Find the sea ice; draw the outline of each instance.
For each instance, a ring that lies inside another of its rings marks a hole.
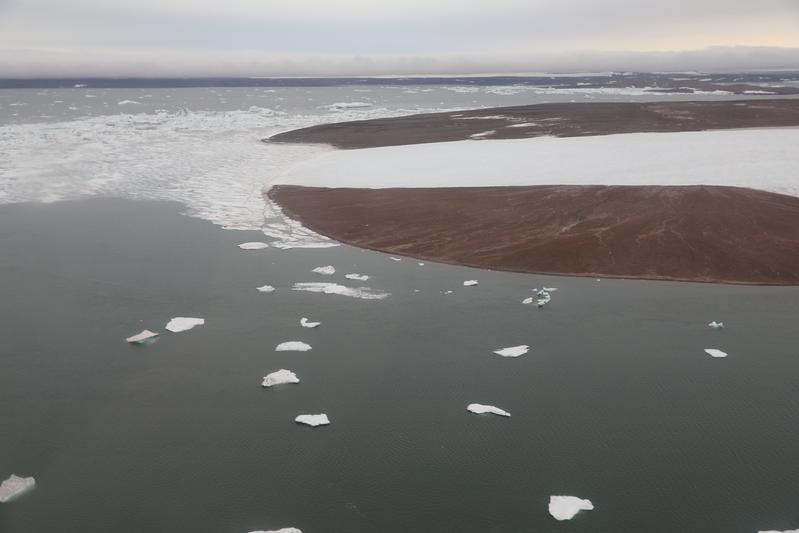
[[[799,529],[794,529],[790,530],[786,530],[780,531],[776,530],[758,531],[758,533],[799,533]]]
[[[267,248],[270,246],[264,242],[247,242],[238,245],[239,248],[245,250],[258,250]]]
[[[478,285],[478,281],[476,280],[467,280],[463,282],[464,287],[465,286],[474,286]]]
[[[307,351],[313,349],[309,344],[299,341],[288,341],[279,344],[276,346],[275,351]]]
[[[717,358],[722,358],[727,357],[727,353],[721,350],[713,348],[709,348],[704,350],[706,353],[712,357]]]
[[[397,262],[401,261],[401,259],[396,257],[392,257],[394,256],[390,257],[390,259]]]
[[[418,265],[421,266],[425,266],[425,263],[423,262],[418,262]]]
[[[712,328],[717,329],[724,328],[724,323],[722,322],[718,322],[714,321],[708,324],[708,326]]]
[[[295,418],[295,422],[305,424],[314,427],[321,425],[326,425],[330,424],[329,417],[325,414],[306,414],[304,415],[300,415]]]
[[[322,322],[315,322],[309,321],[306,317],[302,317],[300,322],[302,327],[309,328],[314,328],[318,327],[321,323]]]
[[[123,100],[118,102],[118,105],[122,106],[125,105],[137,105],[140,103],[139,102],[131,100]]]
[[[293,371],[282,369],[269,374],[263,378],[262,387],[271,387],[275,385],[286,384],[293,384],[301,382]]]
[[[301,533],[303,532],[299,529],[291,527],[287,528],[282,528],[278,530],[260,531],[255,531],[249,533]]]
[[[259,292],[268,293],[273,292],[276,290],[274,286],[268,285],[264,285],[256,288]]]
[[[35,486],[35,479],[32,477],[23,478],[12,474],[8,479],[4,480],[0,486],[0,503],[5,503],[10,501],[14,498],[28,491],[32,490]]]
[[[334,294],[367,300],[384,299],[391,295],[389,293],[365,287],[353,288],[334,283],[310,282],[304,282],[302,283],[295,283],[291,290],[328,294]]]
[[[318,267],[311,270],[315,273],[323,275],[333,275],[336,271],[334,267],[329,265],[328,266]]]
[[[174,317],[166,324],[166,329],[175,333],[189,330],[195,327],[195,326],[204,325],[205,321],[203,318],[179,317]]]
[[[558,288],[554,287],[542,287],[542,290],[548,292],[553,292],[558,290]]]
[[[372,103],[360,102],[339,102],[331,104],[324,106],[319,107],[323,109],[335,110],[354,109],[372,107]]]
[[[489,405],[485,405],[476,403],[472,403],[467,406],[467,410],[473,413],[478,414],[493,414],[501,416],[510,417],[511,415],[510,413],[502,409]]]
[[[368,280],[370,276],[366,275],[363,275],[355,273],[345,274],[345,278],[353,280],[364,281]]]
[[[472,139],[479,140],[483,139],[488,136],[492,135],[496,133],[496,130],[488,130],[490,131],[486,131],[470,135],[471,140]]]
[[[159,334],[145,329],[141,332],[137,334],[130,337],[126,338],[126,342],[134,344],[145,344],[155,341],[153,340],[159,336]]]
[[[518,357],[525,354],[529,351],[529,345],[520,345],[518,346],[508,347],[500,349],[495,350],[492,352],[503,357]]]
[[[523,304],[528,305],[533,303],[534,299],[533,297],[527,297],[529,298],[525,298],[522,302]]]
[[[550,514],[558,521],[569,520],[575,516],[579,511],[584,511],[593,510],[594,506],[590,500],[571,496],[551,496],[548,509]]]

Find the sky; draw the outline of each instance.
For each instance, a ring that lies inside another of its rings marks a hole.
[[[345,76],[627,71],[722,71],[764,69],[799,69],[799,0],[0,0],[0,77],[79,76]]]

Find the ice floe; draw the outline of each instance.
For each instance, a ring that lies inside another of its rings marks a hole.
[[[528,297],[522,300],[522,304],[528,305],[533,303],[534,302],[534,298],[532,297]]]
[[[321,323],[322,322],[317,322],[309,321],[309,319],[305,317],[302,317],[300,321],[302,327],[309,328],[314,328],[318,327]]]
[[[550,496],[550,500],[548,508],[549,512],[555,519],[560,521],[572,519],[578,512],[583,511],[593,510],[594,506],[590,500],[571,496]]]
[[[355,273],[345,274],[345,278],[353,280],[363,281],[367,281],[370,277],[367,275],[363,275]]]
[[[326,414],[303,414],[305,415],[300,415],[295,418],[295,422],[308,425],[314,427],[322,425],[326,425],[330,424],[330,420]]]
[[[492,135],[496,133],[496,130],[488,130],[490,131],[478,132],[480,133],[475,133],[469,136],[471,138],[469,139],[479,140],[483,139],[488,136]]]
[[[506,417],[510,417],[512,415],[510,413],[504,410],[494,406],[490,405],[485,405],[476,403],[472,403],[467,406],[467,410],[473,413],[478,414],[493,414]]]
[[[722,358],[727,357],[727,353],[719,349],[713,348],[708,348],[703,350],[712,357],[717,358]]]
[[[245,242],[247,243],[242,243],[238,245],[239,248],[245,250],[259,250],[264,249],[269,247],[268,243],[262,242]]]
[[[282,528],[278,530],[274,530],[262,531],[263,530],[248,532],[251,533],[301,533],[303,532],[299,529],[291,527],[287,528]]]
[[[275,351],[307,351],[313,349],[309,344],[299,341],[288,341],[279,344],[276,346]]]
[[[372,103],[362,102],[339,102],[319,107],[322,109],[337,110],[352,109],[356,109],[372,107]]]
[[[539,308],[543,307],[551,301],[551,295],[548,290],[543,289],[537,292],[536,304]]]
[[[274,286],[268,285],[264,285],[256,288],[259,292],[266,293],[270,293],[275,291],[276,290]]]
[[[529,351],[529,345],[517,345],[519,346],[508,347],[495,350],[492,352],[503,357],[518,357],[525,354]]]
[[[175,333],[189,330],[195,327],[195,326],[204,325],[205,321],[203,318],[181,317],[174,317],[166,324],[166,329]]]
[[[132,100],[123,100],[118,102],[118,105],[122,106],[127,105],[139,105],[140,103],[136,101]]]
[[[463,286],[474,286],[478,285],[478,281],[476,280],[467,280],[463,282]]]
[[[31,490],[35,487],[35,479],[32,477],[20,477],[13,474],[0,484],[0,503],[5,503]]]
[[[417,264],[420,266],[425,266],[425,263],[423,262],[418,262]]]
[[[263,378],[262,387],[270,387],[282,384],[292,384],[299,383],[300,381],[294,372],[285,369],[281,369],[267,375]]]
[[[311,270],[315,273],[322,275],[331,275],[335,274],[336,271],[334,267],[330,265],[326,266],[313,268],[315,269]]]
[[[723,322],[719,322],[713,321],[708,324],[709,328],[718,329],[724,328],[724,324]]]
[[[397,262],[401,261],[401,259],[396,257],[391,256],[390,259],[393,261]]]
[[[147,344],[155,341],[159,335],[159,334],[145,329],[141,332],[125,339],[127,343],[136,344]]]
[[[758,533],[799,533],[799,529],[794,529],[790,530],[774,530],[758,531]]]
[[[302,282],[300,283],[295,283],[291,290],[329,294],[333,294],[350,297],[368,300],[375,300],[384,299],[391,295],[390,293],[365,287],[353,288],[334,283],[314,282]]]

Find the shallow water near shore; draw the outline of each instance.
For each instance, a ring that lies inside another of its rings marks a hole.
[[[144,531],[235,533],[292,526],[312,532],[632,532],[719,531],[740,533],[797,527],[799,406],[796,390],[799,289],[535,276],[402,260],[345,246],[323,250],[239,250],[237,243],[264,239],[260,232],[231,231],[179,214],[186,209],[177,203],[97,199],[78,201],[0,206],[0,323],[4,324],[0,358],[0,475],[35,475],[37,489],[0,509],[0,531],[10,533],[58,531],[137,533]],[[363,285],[392,293],[383,301],[290,291],[294,283],[313,281]],[[571,494],[592,500],[596,509],[561,524],[546,514],[551,494]],[[282,367],[297,372],[301,384],[263,390],[261,377]],[[558,286],[550,305],[541,310],[520,304],[533,287]],[[207,324],[177,335],[163,331],[173,316],[205,317]],[[510,418],[471,415],[465,408],[471,402],[495,405],[512,413]],[[327,412],[332,425],[313,429],[293,423],[297,414]],[[163,334],[157,343],[139,348],[126,344],[123,339],[146,328]],[[531,351],[515,360],[497,357],[492,349],[529,343]],[[276,344],[294,339],[313,345],[310,352],[274,352]],[[326,264],[338,269],[334,276],[318,276],[310,271]],[[299,327],[302,316],[323,322],[317,330]],[[730,356],[714,360],[702,350],[718,347]],[[360,284],[343,277],[350,271],[372,276]],[[706,327],[712,319],[726,322],[723,331]],[[272,294],[255,290],[266,283],[277,288]],[[462,287],[467,279],[478,279],[479,286]]]

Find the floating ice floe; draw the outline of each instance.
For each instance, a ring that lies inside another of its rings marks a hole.
[[[473,413],[478,414],[493,414],[506,417],[510,417],[512,415],[510,413],[504,410],[494,406],[475,403],[467,405],[467,410]]]
[[[331,275],[335,274],[336,270],[333,266],[327,265],[329,266],[318,267],[311,270],[315,273],[322,275]]]
[[[122,106],[125,105],[137,105],[140,103],[139,102],[131,100],[123,100],[118,102],[118,105]]]
[[[467,280],[463,282],[464,287],[465,286],[474,286],[478,285],[478,281],[476,280]]]
[[[337,110],[363,108],[372,107],[372,103],[360,102],[339,102],[319,107],[322,109]]]
[[[130,337],[126,338],[126,342],[133,344],[148,344],[154,342],[160,334],[145,329],[141,332],[137,334]]]
[[[717,358],[722,358],[727,357],[727,353],[721,350],[713,348],[707,348],[709,349],[704,349],[705,352],[712,357]]]
[[[4,480],[0,486],[0,503],[5,503],[31,490],[35,487],[35,479],[32,477],[23,478],[12,474],[8,479]]]
[[[276,346],[275,351],[307,351],[313,349],[309,344],[299,341],[288,341],[279,344]]]
[[[263,378],[262,387],[270,387],[283,384],[292,384],[299,383],[300,381],[294,372],[288,370],[283,369],[270,373]]]
[[[724,328],[724,323],[722,322],[718,322],[714,321],[708,324],[709,328],[718,329]]]
[[[264,285],[256,288],[259,292],[268,293],[273,292],[276,290],[274,286],[268,285]]]
[[[455,291],[450,290],[448,290],[443,293],[446,295],[451,294]]]
[[[593,510],[594,506],[590,500],[571,496],[551,496],[548,508],[549,512],[555,519],[560,521],[572,519],[578,512],[583,511]]]
[[[239,248],[245,250],[258,250],[267,248],[270,246],[264,242],[246,242],[238,245]]]
[[[302,317],[300,321],[302,327],[309,328],[314,328],[318,327],[321,323],[322,322],[317,322],[309,321],[306,317]]]
[[[390,257],[390,259],[397,262],[401,261],[401,259],[396,257],[392,257],[394,256]]]
[[[525,354],[529,351],[529,345],[520,345],[518,346],[508,347],[500,349],[495,350],[492,352],[503,357],[518,357]]]
[[[334,294],[356,298],[369,300],[384,299],[391,295],[389,293],[365,287],[353,288],[334,283],[310,282],[304,282],[302,283],[295,283],[291,290],[328,294]]]
[[[291,527],[287,528],[282,528],[278,530],[260,531],[255,531],[249,533],[301,533],[303,532],[299,529]]]
[[[355,273],[345,274],[345,278],[353,280],[362,281],[366,281],[370,278],[369,277],[368,275],[363,275]]]
[[[420,266],[425,266],[425,263],[423,262],[418,262],[417,264]]]
[[[314,427],[322,425],[326,425],[330,424],[330,420],[326,414],[306,414],[304,415],[300,415],[295,418],[295,422],[308,425]]]
[[[490,130],[488,131],[481,132],[479,133],[475,133],[469,136],[471,140],[472,139],[479,140],[483,139],[488,136],[492,135],[496,133],[496,130]]]
[[[784,530],[780,531],[776,530],[758,531],[758,533],[799,533],[799,529],[794,529],[790,530]]]
[[[533,297],[529,297],[522,300],[522,304],[528,305],[533,303],[534,299]]]
[[[205,321],[203,318],[179,317],[174,317],[166,324],[166,329],[175,333],[189,330],[195,327],[195,326],[204,325]]]
[[[543,307],[551,301],[551,294],[547,290],[543,289],[537,292],[537,296],[536,303],[539,308]]]
[[[542,287],[542,290],[548,292],[553,292],[558,290],[558,288],[554,287]]]

